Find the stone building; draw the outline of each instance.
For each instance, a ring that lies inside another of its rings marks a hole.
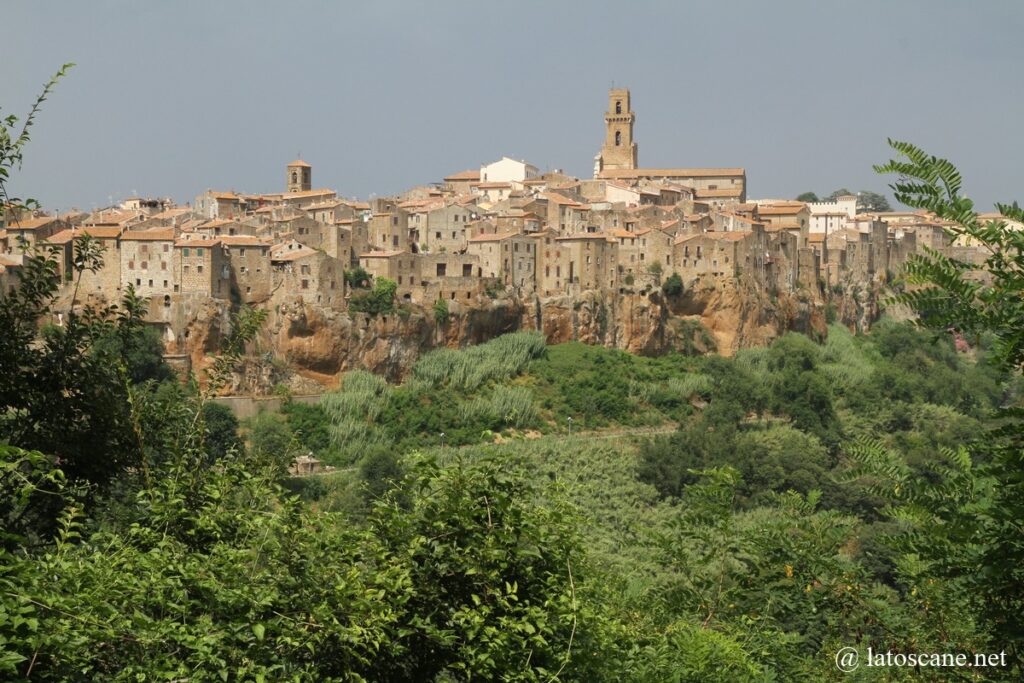
[[[272,291],[273,283],[270,255],[271,241],[267,238],[243,235],[221,237],[221,242],[227,252],[231,271],[230,284],[232,301],[248,304],[262,303],[269,299]]]
[[[475,204],[463,205],[456,203],[452,203],[432,208],[427,212],[425,226],[420,234],[422,246],[432,252],[449,251],[459,251],[465,249],[469,235],[467,235],[467,225],[478,218]]]
[[[311,165],[300,159],[298,159],[288,164],[287,169],[286,187],[288,193],[307,192],[312,189],[312,184],[311,179],[312,169]]]
[[[467,253],[478,257],[482,276],[498,278],[501,283],[508,286],[533,288],[536,264],[535,241],[528,236],[520,233],[507,232],[495,234],[482,234],[470,239],[467,246]]]
[[[470,169],[446,176],[443,180],[443,184],[445,189],[456,195],[470,194],[472,184],[480,181],[480,171],[477,169]]]
[[[566,284],[569,293],[575,293],[581,290],[602,289],[616,290],[619,283],[617,273],[617,243],[614,239],[610,241],[605,233],[579,233],[558,237],[554,240],[567,252],[565,257],[567,266]]]
[[[11,252],[20,252],[24,249],[28,249],[58,233],[71,227],[63,218],[52,216],[11,218],[6,229],[6,241]]]
[[[273,289],[283,291],[288,295],[297,297],[310,304],[316,304],[336,309],[344,308],[345,296],[344,268],[342,262],[324,253],[291,241],[271,247],[270,257],[273,273]]]
[[[77,242],[83,235],[89,235],[101,249],[101,267],[94,271],[84,271],[80,276],[79,293],[84,296],[95,296],[109,303],[118,302],[121,297],[121,270],[120,237],[123,231],[121,227],[90,227],[73,227],[59,232],[46,239],[45,242],[58,248],[58,271],[64,280],[71,281],[73,273],[73,263]]]
[[[134,286],[136,293],[157,302],[169,305],[177,283],[174,268],[174,252],[175,234],[173,228],[157,228],[141,231],[127,231],[122,234],[120,240],[120,276],[122,290],[130,285]]]
[[[182,294],[199,295],[219,299],[228,299],[230,295],[231,268],[222,241],[218,238],[204,239],[199,237],[190,239],[178,238],[174,244],[174,271],[177,276],[177,290]]]
[[[629,89],[610,89],[609,94],[609,106],[604,118],[606,127],[606,139],[595,161],[595,177],[599,177],[606,171],[625,169],[629,170],[637,168],[637,146],[633,139],[633,131],[635,120],[635,115],[631,108]]]

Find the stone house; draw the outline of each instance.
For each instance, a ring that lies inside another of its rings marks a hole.
[[[408,213],[395,205],[391,210],[374,212],[370,220],[369,231],[371,247],[381,250],[398,251],[411,250],[412,244],[418,242],[419,235],[410,235],[410,230],[408,222]]]
[[[231,271],[228,256],[222,242],[219,238],[206,239],[195,237],[189,239],[178,238],[174,244],[174,271],[177,276],[176,292],[220,299],[228,299],[230,295]]]
[[[444,188],[456,195],[471,194],[471,185],[480,181],[480,171],[477,169],[470,169],[446,176],[443,180]]]
[[[569,248],[561,244],[556,240],[557,234],[548,229],[528,235],[535,240],[537,292],[542,296],[551,296],[565,293],[568,280]]]
[[[495,234],[481,234],[469,239],[466,253],[476,256],[479,260],[482,276],[498,278],[501,283],[508,286],[533,288],[536,270],[535,240],[520,233],[507,232]]]
[[[76,246],[76,241],[84,235],[89,235],[98,244],[102,251],[100,268],[95,271],[86,271],[81,274],[79,293],[83,295],[96,295],[110,303],[119,301],[121,297],[121,270],[120,237],[123,232],[122,227],[74,227],[58,232],[44,241],[59,248],[58,263],[58,271],[64,280],[70,280],[73,274],[73,262]]]
[[[340,310],[345,304],[344,268],[342,262],[322,252],[310,248],[293,241],[271,246],[270,257],[273,274],[272,288],[300,298],[310,304],[316,304]]]
[[[589,214],[589,205],[577,201],[557,192],[543,192],[540,196],[547,201],[548,208],[546,219],[549,227],[564,235],[585,232],[588,226]]]
[[[753,235],[753,231],[722,231],[680,236],[676,238],[674,245],[676,265],[674,269],[686,283],[703,275],[738,277],[746,255],[747,248]]]
[[[581,290],[599,289],[606,288],[612,290],[616,289],[619,283],[617,271],[618,259],[618,243],[604,233],[579,233],[558,237],[554,240],[566,251],[567,270],[566,283],[569,293],[575,293]]]
[[[30,248],[40,242],[45,241],[52,236],[71,227],[64,219],[54,216],[42,216],[38,217],[10,218],[6,230],[6,236],[7,248],[12,252],[22,252],[22,244],[26,248]]]
[[[375,251],[362,254],[358,257],[360,264],[374,279],[382,277],[394,280],[398,285],[400,293],[407,293],[415,286],[419,284],[421,277],[419,256],[403,250],[394,250],[390,251]]]
[[[269,299],[272,292],[273,282],[270,254],[271,243],[269,239],[252,236],[236,235],[222,237],[221,241],[228,255],[231,271],[230,283],[232,300],[247,304],[262,303]]]
[[[432,207],[427,213],[424,229],[420,232],[421,244],[431,252],[450,251],[460,251],[465,249],[468,238],[467,229],[468,225],[479,217],[476,206],[471,204],[466,205],[453,203]]]
[[[157,228],[141,231],[132,230],[122,233],[120,240],[120,275],[122,291],[130,285],[134,286],[136,293],[160,304],[169,306],[177,283],[174,268],[174,253],[175,233],[173,228]]]

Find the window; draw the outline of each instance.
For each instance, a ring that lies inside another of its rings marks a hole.
[[[196,256],[202,257],[204,254],[204,249],[202,248],[196,248],[195,253],[196,251]]]
[[[252,290],[251,286],[247,287],[246,288],[246,293],[249,294],[250,294]]]
[[[303,279],[302,281],[301,279],[301,289],[305,290],[309,288],[309,282],[307,279]]]
[[[132,261],[130,260],[128,265],[129,269],[134,269],[134,261]]]
[[[161,262],[161,270],[167,271],[167,263],[165,262]]]
[[[143,270],[147,270],[148,268],[148,262],[146,261],[142,261],[141,263],[141,267]]]
[[[190,266],[186,265],[183,267],[183,271],[186,275],[190,273]]]
[[[241,248],[239,251],[239,256],[244,257],[245,255],[245,248]]]
[[[241,274],[245,274],[247,271],[246,267],[244,266],[243,265],[240,269]]]
[[[136,286],[141,286],[141,279],[136,278]]]
[[[149,287],[153,287],[153,280],[151,279],[149,280],[148,281],[148,285]]]
[[[621,133],[620,131],[616,131],[615,136],[615,143],[614,141],[615,146],[620,146],[621,144]]]
[[[169,245],[165,243],[164,245],[163,243],[163,252],[166,253],[169,251]]]
[[[441,240],[441,233],[442,232],[439,231],[435,232],[435,239]]]
[[[198,265],[197,268],[197,273],[203,273],[204,269],[203,265]]]

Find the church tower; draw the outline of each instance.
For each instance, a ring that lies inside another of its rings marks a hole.
[[[605,115],[606,129],[606,139],[595,165],[595,175],[604,170],[623,169],[637,169],[637,146],[633,139],[633,128],[635,117],[630,104],[630,93],[628,89],[610,89],[609,94],[609,108]]]
[[[286,184],[288,193],[307,191],[312,190],[311,179],[311,165],[301,160],[292,161],[287,167],[287,179]]]

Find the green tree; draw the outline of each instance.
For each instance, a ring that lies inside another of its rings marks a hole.
[[[1016,401],[998,410],[993,428],[959,449],[945,449],[933,477],[922,481],[901,457],[874,441],[864,441],[851,451],[861,466],[854,473],[878,478],[878,488],[898,504],[902,519],[912,522],[912,532],[901,536],[902,547],[920,557],[924,563],[923,578],[935,577],[970,598],[997,642],[1014,655],[1009,676],[1020,673],[1024,633],[1020,616],[1024,608],[1024,546],[1019,526],[1024,513],[1024,413]],[[922,254],[911,256],[906,267],[908,281],[917,286],[895,297],[918,312],[920,325],[941,333],[953,329],[968,335],[988,334],[994,342],[992,361],[1009,371],[1019,372],[1024,365],[1024,302],[1019,295],[1024,287],[1024,233],[1008,229],[1005,220],[983,221],[978,217],[972,201],[961,194],[962,180],[957,168],[947,160],[930,155],[911,143],[889,140],[898,157],[875,170],[899,176],[891,186],[898,201],[913,208],[928,210],[949,223],[950,235],[972,239],[984,249],[987,278],[979,279],[972,274],[978,266],[926,248]],[[998,210],[1006,220],[1024,220],[1024,211],[999,203]]]
[[[207,454],[212,462],[220,461],[232,453],[239,454],[243,446],[238,433],[239,421],[230,408],[218,403],[208,402],[203,405],[202,412],[204,426],[206,430],[205,445]]]
[[[806,202],[811,203],[820,201],[818,196],[813,192],[804,192],[796,197],[796,201]]]
[[[349,302],[350,311],[367,313],[371,315],[386,314],[394,311],[394,302],[397,289],[397,283],[387,278],[377,278],[371,291],[361,292],[352,296]]]
[[[447,301],[443,299],[438,299],[433,306],[435,320],[438,325],[443,325],[447,322],[449,315],[449,309]]]
[[[684,287],[682,279],[678,273],[674,272],[665,281],[662,286],[662,289],[666,296],[672,297],[676,297],[682,294]]]

